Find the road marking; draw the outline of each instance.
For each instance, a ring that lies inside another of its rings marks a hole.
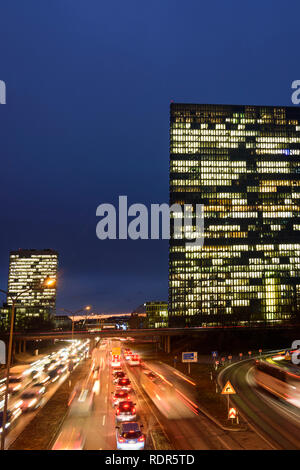
[[[103,416],[102,424],[104,427],[106,419],[106,415]]]

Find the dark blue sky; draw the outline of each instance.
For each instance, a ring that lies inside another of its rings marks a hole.
[[[96,207],[103,202],[116,202],[119,195],[128,195],[129,203],[168,202],[169,101],[181,102],[291,105],[291,81],[300,79],[299,62],[299,20],[300,6],[298,1],[216,1],[212,2],[163,0],[142,1],[58,0],[16,0],[0,4],[0,78],[7,84],[7,105],[0,105],[1,205],[0,258],[0,286],[7,287],[8,250],[20,248],[54,248],[60,252],[60,277],[57,307],[78,308],[90,302],[97,312],[113,312],[130,311],[145,300],[167,299],[168,245],[166,241],[99,241],[96,237]]]

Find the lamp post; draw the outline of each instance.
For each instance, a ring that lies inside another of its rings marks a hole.
[[[9,385],[9,378],[11,363],[12,354],[13,334],[14,323],[15,311],[16,305],[19,298],[21,296],[27,292],[33,290],[41,290],[53,287],[56,283],[56,279],[47,277],[43,282],[41,286],[32,286],[20,292],[15,296],[12,295],[7,291],[0,289],[0,292],[4,293],[11,299],[12,303],[10,326],[9,341],[7,359],[6,385],[4,397],[4,403],[2,423],[1,444],[1,450],[5,450],[5,441],[7,418],[8,397]]]
[[[74,338],[74,315],[78,314],[79,313],[84,311],[85,310],[87,311],[91,309],[91,306],[87,305],[89,306],[87,306],[76,311],[73,311],[63,308],[60,309],[65,312],[70,314],[71,315],[72,327],[72,341]]]

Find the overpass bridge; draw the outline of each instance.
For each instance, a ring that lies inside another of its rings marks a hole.
[[[261,337],[265,334],[276,331],[280,334],[284,332],[289,334],[298,332],[300,335],[300,325],[286,325],[269,325],[259,326],[261,325],[245,326],[241,325],[231,326],[182,327],[164,328],[131,329],[123,330],[116,329],[92,330],[57,331],[41,332],[18,332],[14,333],[14,349],[20,352],[26,352],[26,343],[30,341],[62,339],[60,340],[81,339],[110,338],[115,337],[124,338],[131,337],[136,339],[141,338],[147,338],[157,342],[160,342],[165,352],[171,353],[171,337],[196,337],[203,338],[212,337],[212,343],[215,344],[215,340],[220,334],[233,335],[241,333],[242,336],[259,333]],[[1,337],[4,341],[8,341],[8,334]]]

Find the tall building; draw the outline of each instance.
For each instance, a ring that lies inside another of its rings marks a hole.
[[[299,200],[300,196],[300,108],[292,107],[180,104],[171,104],[170,115],[170,204],[192,204],[194,216],[196,204],[204,204],[204,244],[202,248],[186,245],[185,240],[178,240],[171,235],[169,251],[169,324],[201,324],[240,323],[252,321],[279,322],[290,319],[299,314],[300,292],[300,226]]]
[[[163,301],[154,301],[145,303],[146,311],[146,315],[147,327],[151,328],[168,327],[168,303]]]
[[[28,288],[29,290],[21,295],[18,300],[18,305],[25,307],[47,307],[51,309],[55,308],[56,298],[56,285],[50,288],[39,290],[29,288],[35,285],[40,286],[47,277],[56,279],[57,275],[58,259],[58,252],[49,249],[41,250],[32,250],[22,249],[17,251],[11,251],[10,254],[8,289],[9,294],[15,296]],[[8,306],[13,303],[9,295],[7,301]]]

